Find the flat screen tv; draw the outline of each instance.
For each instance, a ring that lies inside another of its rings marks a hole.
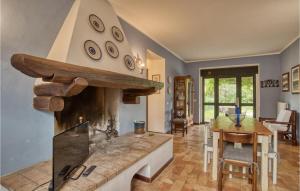
[[[89,133],[88,126],[89,128],[88,122],[85,122],[69,129],[53,137],[53,176],[51,188],[48,189],[53,191],[59,190],[64,183],[69,179],[70,174],[72,174],[78,167],[82,165],[89,155]]]

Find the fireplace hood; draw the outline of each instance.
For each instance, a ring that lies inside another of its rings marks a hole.
[[[68,97],[77,95],[89,86],[100,87],[117,88],[123,90],[123,103],[134,104],[139,103],[139,96],[146,96],[154,93],[163,87],[163,83],[151,81],[144,78],[135,64],[129,44],[116,15],[110,3],[106,0],[75,0],[75,1],[61,28],[47,57],[43,58],[24,54],[16,54],[12,56],[11,61],[12,66],[23,73],[31,77],[37,78],[34,88],[35,97],[33,99],[33,105],[35,109],[53,112],[58,111],[62,111],[64,107],[64,97]]]

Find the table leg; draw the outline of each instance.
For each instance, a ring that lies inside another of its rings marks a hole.
[[[207,150],[207,141],[208,143],[207,139],[208,131],[207,125],[204,125],[204,172],[208,172],[207,171],[208,158],[209,154]]]
[[[232,174],[231,173],[233,170],[233,166],[231,165],[229,165],[229,172],[230,170],[229,176],[230,180],[232,178]]]
[[[213,156],[212,171],[212,180],[217,180],[217,176],[218,160],[218,144],[219,132],[213,132]]]
[[[262,143],[261,164],[261,187],[262,191],[267,191],[268,189],[268,153],[269,145],[268,147],[269,141],[268,142],[269,137],[267,136],[262,136]]]

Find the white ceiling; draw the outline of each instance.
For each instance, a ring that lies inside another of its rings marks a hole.
[[[175,55],[186,62],[201,60],[210,60],[226,58],[251,56],[255,55],[276,54],[280,53],[285,47],[299,36],[299,0],[110,0],[118,15],[139,30],[169,50]]]

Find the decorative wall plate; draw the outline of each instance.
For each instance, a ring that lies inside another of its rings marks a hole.
[[[115,39],[116,40],[120,42],[122,42],[124,39],[123,33],[122,32],[118,27],[114,26],[112,28],[112,34]]]
[[[100,60],[102,56],[102,53],[100,47],[99,48],[98,44],[91,40],[86,40],[84,43],[84,48],[87,55],[94,60]]]
[[[124,58],[124,62],[127,68],[132,71],[133,70],[135,69],[135,63],[133,59],[130,55],[126,55]]]
[[[92,14],[89,16],[89,20],[92,27],[98,32],[103,32],[105,31],[105,27],[103,21],[98,17],[94,14]]]
[[[119,56],[119,52],[117,47],[113,42],[109,41],[108,40],[105,44],[106,49],[108,54],[113,58],[117,58]]]

